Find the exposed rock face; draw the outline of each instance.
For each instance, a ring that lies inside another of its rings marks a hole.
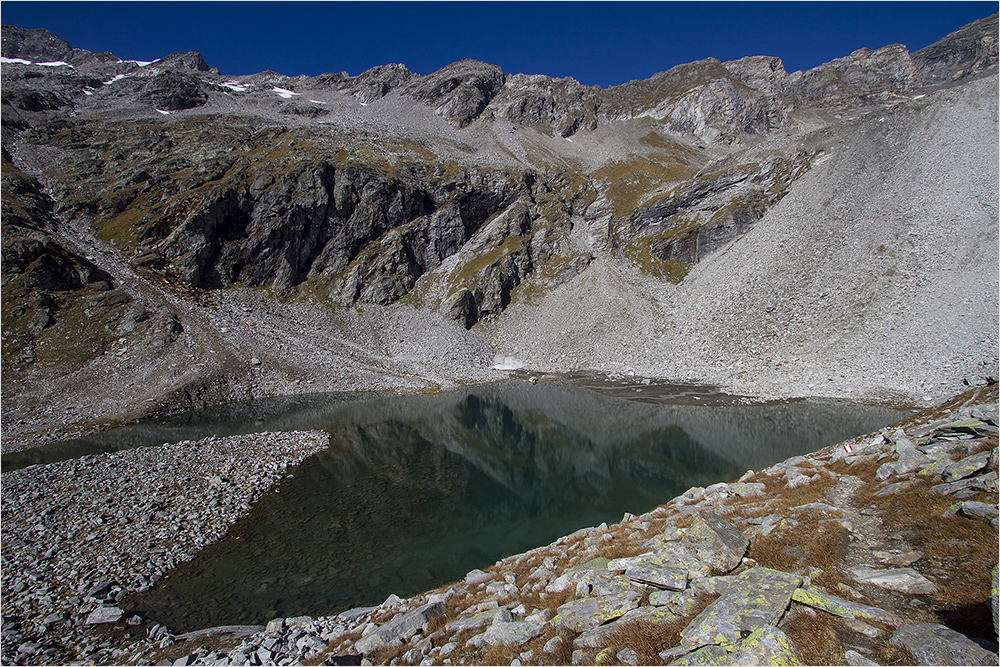
[[[139,99],[152,104],[156,107],[167,110],[178,110],[187,109],[204,105],[207,101],[207,96],[203,89],[199,80],[175,71],[164,71],[152,78],[144,87]]]
[[[10,25],[2,25],[2,47],[0,47],[0,54],[8,58],[21,58],[33,61],[55,61],[62,60],[69,56],[73,50],[68,42],[60,38],[43,28],[31,29],[26,29]]]
[[[463,60],[448,66],[409,85],[404,92],[433,107],[440,114],[460,128],[466,127],[482,113],[504,84],[504,76],[499,67],[472,60]]]
[[[172,340],[159,297],[162,290],[186,294],[236,286],[269,288],[279,298],[312,298],[328,307],[404,304],[454,321],[532,367],[606,367],[642,357],[651,376],[674,375],[728,383],[742,362],[785,379],[810,376],[809,385],[782,393],[822,392],[811,375],[836,383],[842,363],[867,347],[886,344],[893,368],[856,362],[866,384],[906,375],[904,394],[924,396],[935,345],[897,345],[914,335],[870,333],[915,310],[915,285],[936,284],[944,269],[915,248],[924,229],[954,218],[955,243],[927,242],[936,249],[995,246],[994,164],[977,156],[992,139],[974,141],[942,159],[932,135],[960,147],[965,137],[995,135],[995,116],[975,110],[990,96],[997,63],[996,16],[971,24],[912,55],[901,44],[862,50],[807,71],[788,74],[778,57],[756,56],[725,62],[710,58],[606,89],[540,75],[504,74],[497,66],[466,59],[421,77],[400,64],[381,65],[353,77],[345,72],[291,77],[268,71],[249,76],[225,77],[192,51],[141,64],[76,49],[45,31],[3,26],[3,66],[4,214],[4,284],[22,330],[14,357],[32,350],[36,334],[60,325],[53,308],[87,308],[79,294],[130,286],[137,323],[159,342]],[[812,364],[798,346],[820,331],[855,337],[799,373],[785,373],[786,363]],[[977,365],[996,332],[978,332],[994,313],[942,305],[976,343]],[[995,260],[970,250],[968,274],[994,275]],[[991,368],[961,368],[965,358],[949,351],[956,378],[997,375]],[[993,282],[952,290],[988,304]],[[605,351],[624,325],[630,329],[618,358]],[[943,176],[928,180],[907,170],[916,163]],[[37,302],[27,292],[43,284],[48,296]],[[106,347],[89,345],[82,366]],[[103,321],[101,337],[120,326]],[[776,331],[795,332],[779,346]],[[834,293],[830,280],[852,288]],[[757,352],[776,350],[766,363]],[[789,223],[791,207],[804,212]]]
[[[996,65],[998,60],[998,16],[994,15],[973,22],[948,35],[939,41],[913,53],[912,59],[925,81],[930,84],[947,83],[960,80],[984,71]]]

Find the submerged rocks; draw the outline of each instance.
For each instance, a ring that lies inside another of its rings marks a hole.
[[[317,432],[295,432],[225,437],[128,450],[3,472],[3,602],[5,618],[15,612],[28,621],[21,638],[38,637],[61,662],[76,653],[72,647],[83,641],[92,641],[91,657],[101,662],[114,662],[104,641],[89,634],[89,627],[141,620],[117,606],[128,593],[148,589],[177,563],[192,558],[197,551],[220,537],[287,468],[327,445],[328,435]],[[3,659],[14,663],[16,647],[3,635]],[[170,638],[164,634],[148,639],[160,643]]]

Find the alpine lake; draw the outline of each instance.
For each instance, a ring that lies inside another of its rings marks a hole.
[[[878,429],[909,415],[909,411],[836,400],[802,400],[756,403],[701,388],[578,377],[549,382],[508,382],[431,395],[342,393],[304,395],[234,404],[163,418],[3,457],[3,470],[113,450],[242,433],[320,429],[330,434],[330,447],[306,459],[259,500],[221,539],[177,566],[151,590],[130,596],[121,603],[179,633],[221,625],[259,624],[276,617],[329,615],[354,607],[378,604],[393,592],[403,598],[462,578],[468,571],[551,542],[580,528],[619,521],[625,513],[642,514],[694,487],[735,480],[745,473]]]

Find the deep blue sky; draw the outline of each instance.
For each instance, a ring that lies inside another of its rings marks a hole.
[[[708,57],[727,60],[749,55],[781,56],[787,71],[807,69],[862,47],[874,48],[900,42],[914,52],[969,22],[997,12],[997,2],[383,2],[27,2],[4,0],[0,5],[0,21],[26,28],[45,27],[77,48],[111,52],[123,59],[153,60],[175,51],[197,50],[225,75],[250,74],[269,69],[288,75],[347,71],[354,76],[375,65],[400,62],[416,73],[427,74],[461,58],[473,58],[498,65],[506,72],[571,76],[585,84],[607,86],[647,77],[676,65]]]

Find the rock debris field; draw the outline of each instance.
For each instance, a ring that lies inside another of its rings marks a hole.
[[[133,625],[114,604],[128,593],[148,589],[176,564],[192,558],[201,548],[225,535],[229,527],[292,466],[328,444],[327,434],[291,432],[217,438],[136,449],[4,472],[2,478],[3,510],[3,663],[57,663],[70,659],[73,652],[112,663],[119,662],[99,636],[89,631],[96,626],[122,621]]]
[[[515,664],[997,664],[997,403],[995,386],[972,390],[940,408],[874,433],[705,488],[697,487],[640,517],[626,514],[619,523],[583,529],[552,544],[506,558],[461,580],[404,600],[392,595],[382,604],[324,617],[275,618],[265,626],[226,626],[181,635],[116,605],[130,592],[148,589],[174,565],[221,535],[285,470],[326,445],[326,435],[310,432],[216,438],[97,456],[3,473],[3,660],[9,664]]]

